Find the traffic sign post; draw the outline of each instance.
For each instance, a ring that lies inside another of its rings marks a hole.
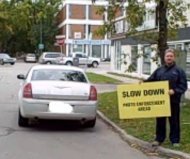
[[[38,47],[41,51],[42,50],[44,49],[44,44],[39,44]]]
[[[64,45],[65,41],[65,36],[63,35],[57,35],[56,38],[56,42],[60,47],[61,53],[63,53],[63,49],[62,46]]]
[[[56,40],[57,44],[62,45],[64,44],[65,39],[58,39]]]

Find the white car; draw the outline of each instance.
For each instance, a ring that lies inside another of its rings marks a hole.
[[[74,52],[76,53],[73,53],[69,56],[68,57],[64,56],[63,56],[59,58],[57,58],[56,63],[62,65],[60,64],[65,65],[71,65],[69,66],[74,65],[76,66],[81,65],[88,65],[90,67],[94,67],[94,68],[98,67],[98,66],[100,63],[100,58],[90,57],[89,55],[89,57],[84,54],[85,53],[78,52]]]
[[[17,78],[23,80],[18,94],[19,102],[19,108],[18,125],[24,127],[29,125],[29,120],[34,119],[49,119],[78,120],[82,122],[85,127],[94,127],[96,122],[97,98],[97,92],[95,87],[90,84],[86,75],[82,69],[70,66],[50,65],[37,65],[32,67],[29,71],[26,76],[22,74],[17,75]]]
[[[16,58],[13,58],[8,55],[9,54],[4,53],[0,53],[0,63],[1,65],[8,64],[14,65],[16,61]]]
[[[55,64],[57,60],[57,58],[61,57],[63,54],[60,52],[43,52],[39,58],[39,63],[42,64]]]
[[[26,55],[25,58],[25,62],[36,62],[37,60],[36,55],[31,53],[30,53]]]

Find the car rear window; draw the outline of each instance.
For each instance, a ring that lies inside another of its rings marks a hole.
[[[35,54],[27,54],[27,57],[35,57]]]
[[[87,80],[85,76],[82,72],[78,71],[70,70],[51,69],[40,69],[38,70],[34,70],[32,74],[32,78],[31,80],[33,81],[48,80],[52,81],[50,80],[63,81],[68,81],[85,82],[86,84]]]
[[[53,54],[47,54],[46,53],[45,58],[56,58],[61,56],[61,54],[51,53]]]
[[[11,57],[7,54],[0,54],[0,57],[3,58],[9,58]]]

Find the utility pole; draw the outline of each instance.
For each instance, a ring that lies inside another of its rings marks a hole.
[[[43,30],[42,26],[43,28],[42,23],[42,19],[40,19],[40,42],[39,46],[40,52],[41,54],[43,49],[44,49],[43,40]]]

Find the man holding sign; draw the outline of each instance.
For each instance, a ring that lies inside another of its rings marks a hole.
[[[151,76],[146,80],[146,82],[153,81],[168,81],[169,83],[169,89],[170,101],[171,113],[171,117],[169,117],[170,131],[170,140],[174,147],[175,146],[179,146],[180,138],[180,102],[181,96],[187,89],[187,81],[186,76],[184,71],[175,64],[175,54],[174,50],[170,49],[169,49],[165,51],[164,61],[165,59],[165,65],[162,66],[155,70]],[[158,117],[156,120],[156,137],[154,143],[153,141],[153,146],[157,146],[164,142],[166,135],[166,117]]]

